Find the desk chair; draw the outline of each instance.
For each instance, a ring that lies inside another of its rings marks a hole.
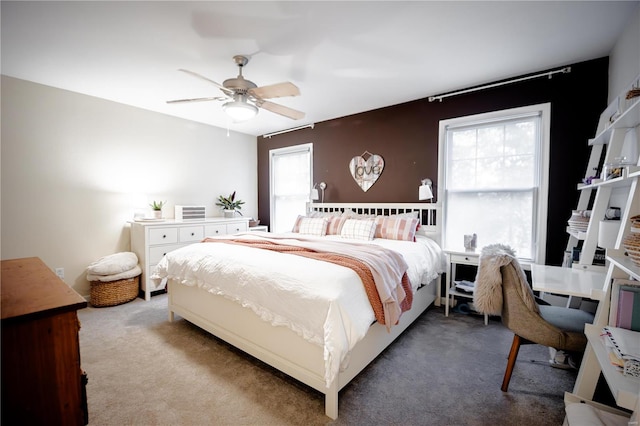
[[[502,323],[513,332],[514,336],[501,389],[503,393],[507,391],[520,346],[524,344],[538,344],[569,352],[583,352],[587,342],[584,332],[584,323],[592,323],[594,316],[590,313],[577,309],[547,305],[538,305],[524,273],[513,252],[508,246],[493,245],[483,248],[479,263],[478,275],[476,279],[476,292],[474,296],[474,304],[480,312],[495,315],[501,315]]]

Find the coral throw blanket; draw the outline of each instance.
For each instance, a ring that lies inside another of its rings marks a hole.
[[[371,247],[356,246],[348,249],[341,248],[342,254],[327,250],[336,249],[335,244],[341,243],[319,243],[307,240],[296,245],[282,243],[269,240],[254,240],[233,238],[229,239],[221,238],[205,238],[202,242],[221,242],[297,255],[332,263],[349,268],[356,272],[363,284],[377,322],[386,325],[387,329],[398,323],[401,314],[411,308],[413,297],[413,291],[406,271],[407,267],[400,254],[399,260],[391,250],[377,248],[373,250],[382,250],[383,255],[376,260]],[[361,249],[365,250],[364,254],[357,252]],[[368,262],[358,259],[363,256]]]

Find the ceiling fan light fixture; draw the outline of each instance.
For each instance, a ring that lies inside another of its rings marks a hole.
[[[244,102],[234,101],[230,101],[225,103],[222,107],[226,114],[235,122],[240,122],[249,120],[253,118],[257,115],[258,111],[257,107],[251,104]]]

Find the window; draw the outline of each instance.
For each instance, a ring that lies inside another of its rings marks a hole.
[[[306,204],[309,200],[312,172],[312,143],[270,150],[270,224],[272,232],[290,232],[297,216],[306,214]]]
[[[544,263],[546,236],[550,105],[545,104],[440,121],[439,170],[439,199],[443,201],[444,217],[443,245],[445,249],[462,251],[464,235],[476,233],[478,249],[490,244],[499,243],[512,246],[521,260]]]

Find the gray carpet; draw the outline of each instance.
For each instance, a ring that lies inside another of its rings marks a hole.
[[[107,308],[87,308],[79,311],[82,367],[88,374],[89,425],[493,425],[561,425],[564,417],[563,392],[572,389],[577,372],[550,368],[547,364],[548,348],[536,345],[522,346],[508,393],[501,392],[500,387],[513,334],[494,319],[485,327],[482,316],[455,314],[445,317],[443,309],[432,307],[415,322],[400,338],[340,392],[339,417],[335,422],[325,416],[323,395],[250,357],[178,317],[175,323],[167,322],[167,295],[157,295],[149,302],[139,299],[123,305]]]

